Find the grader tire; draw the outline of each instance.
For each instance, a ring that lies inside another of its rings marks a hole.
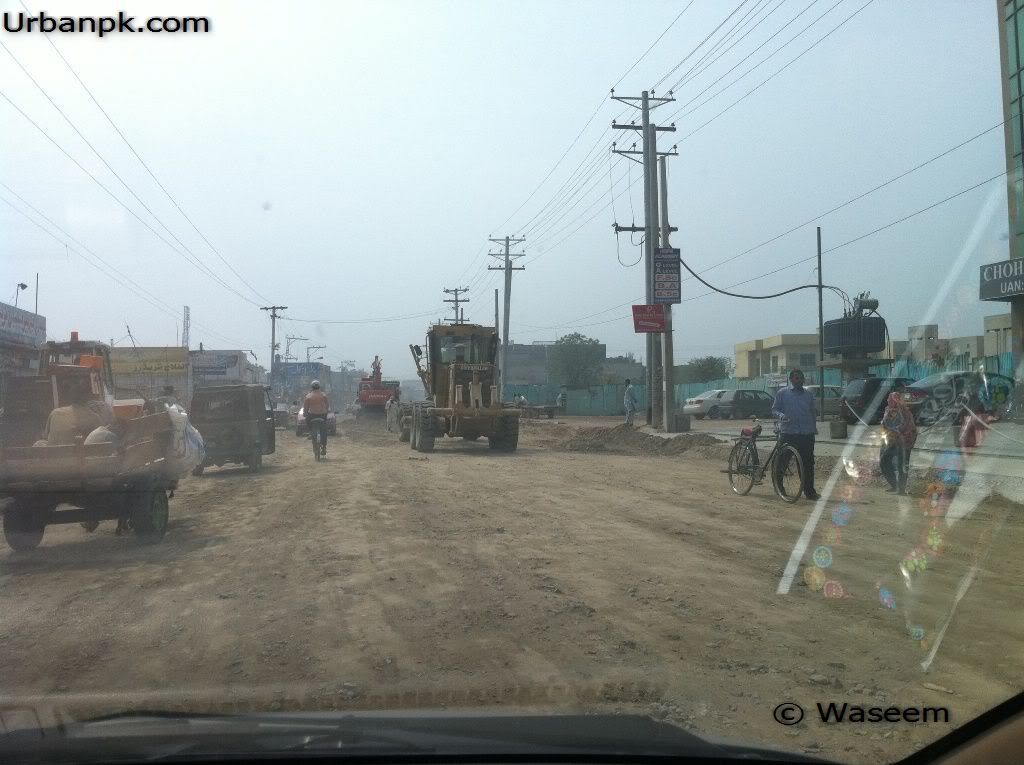
[[[432,452],[434,448],[435,442],[434,425],[433,418],[428,412],[426,407],[421,407],[416,410],[416,419],[415,430],[417,439],[416,450],[420,452]]]
[[[519,431],[519,418],[513,417],[504,417],[497,420],[495,433],[489,437],[489,447],[493,450],[506,453],[511,453],[516,451],[518,445]]]

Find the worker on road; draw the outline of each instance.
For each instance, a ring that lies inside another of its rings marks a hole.
[[[625,378],[625,388],[623,402],[625,413],[625,424],[631,426],[634,424],[634,416],[637,409],[637,399],[630,378]]]
[[[793,369],[789,376],[789,387],[780,389],[776,395],[772,408],[772,414],[781,420],[782,442],[792,444],[799,454],[803,465],[802,481],[804,493],[807,499],[817,500],[819,496],[814,487],[814,455],[817,426],[815,415],[814,395],[804,387],[805,378],[801,369]],[[782,471],[785,467],[777,462],[776,469]]]
[[[320,381],[314,380],[310,384],[311,391],[304,396],[303,405],[304,416],[311,435],[316,427],[319,431],[322,457],[326,455],[326,421],[327,415],[330,410],[330,404],[328,396],[321,389]]]

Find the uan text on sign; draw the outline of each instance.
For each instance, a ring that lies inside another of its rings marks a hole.
[[[657,304],[677,304],[681,302],[681,287],[680,250],[676,248],[657,248],[654,253],[653,272],[653,302]]]
[[[991,264],[980,266],[979,299],[996,301],[1009,300],[1014,297],[1024,295],[1024,258],[1011,258],[1011,259]]]

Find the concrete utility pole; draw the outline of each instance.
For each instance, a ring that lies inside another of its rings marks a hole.
[[[674,432],[675,397],[674,392],[674,349],[672,305],[668,303],[665,308],[666,329],[662,343],[663,375],[664,382],[663,401],[663,427],[666,432]],[[661,236],[661,247],[666,248],[670,247],[670,227],[668,221],[667,176],[666,156],[662,156],[658,158],[659,181],[659,196]]]
[[[452,299],[444,299],[443,302],[449,303],[453,304],[454,317],[451,321],[455,324],[463,323],[460,308],[461,304],[470,302],[470,299],[464,297],[460,298],[460,293],[465,293],[469,291],[468,287],[463,288],[443,289],[444,294],[454,295]]]
[[[259,309],[270,312],[272,323],[272,332],[270,352],[270,382],[272,388],[275,380],[275,356],[277,347],[276,338],[276,320],[279,318],[278,311],[287,310],[288,306],[275,306],[262,307]]]
[[[822,248],[821,227],[817,226],[817,273],[818,285],[817,289],[818,299],[818,380],[819,419],[823,422],[825,418],[824,411],[824,369],[822,365],[824,361],[823,316],[823,286],[822,263]]]
[[[328,346],[322,345],[315,345],[311,346],[306,346],[306,364],[310,363],[311,352],[315,350],[321,350],[326,348]]]
[[[503,394],[507,370],[507,349],[509,340],[510,305],[512,272],[516,270],[525,270],[525,267],[517,267],[512,265],[514,260],[523,257],[525,253],[511,253],[511,245],[525,242],[525,237],[506,236],[502,238],[489,238],[491,242],[504,245],[504,253],[488,253],[494,258],[503,259],[503,266],[490,266],[487,270],[499,270],[504,271],[504,313],[502,327],[502,338],[499,365],[499,400]]]
[[[657,131],[675,132],[675,126],[657,126],[650,121],[650,112],[656,107],[674,101],[670,90],[668,97],[655,97],[646,90],[638,97],[617,97],[612,89],[611,98],[639,109],[641,113],[641,125],[612,123],[613,129],[640,130],[643,141],[642,150],[619,150],[613,143],[613,152],[633,159],[633,155],[641,155],[644,172],[644,197],[645,225],[641,227],[632,226],[624,227],[614,224],[615,233],[626,231],[643,231],[645,239],[645,292],[647,305],[653,304],[654,279],[653,258],[660,235],[658,222],[657,161],[659,154],[656,147]],[[661,338],[656,333],[647,333],[646,358],[647,424],[660,427],[662,420],[662,377]]]
[[[186,305],[183,310],[183,316],[181,336],[181,346],[188,349],[190,342],[190,307]]]

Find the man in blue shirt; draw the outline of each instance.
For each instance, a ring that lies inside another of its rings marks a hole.
[[[812,393],[804,388],[805,377],[801,369],[793,369],[789,376],[790,386],[779,390],[773,404],[772,413],[781,420],[782,442],[793,445],[801,457],[803,464],[803,492],[808,499],[817,500],[819,496],[814,487],[814,451],[817,428],[814,397]]]

